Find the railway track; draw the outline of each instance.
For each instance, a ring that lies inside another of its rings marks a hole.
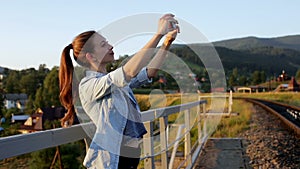
[[[298,135],[300,136],[300,108],[296,106],[293,106],[282,103],[277,102],[273,101],[269,101],[260,99],[246,98],[242,98],[249,102],[253,103],[260,106],[266,110],[267,111],[272,113],[276,116],[280,118],[286,125]]]

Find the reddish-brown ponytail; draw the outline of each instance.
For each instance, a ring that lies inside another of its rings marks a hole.
[[[73,56],[77,63],[83,66],[89,66],[88,62],[86,61],[85,54],[87,52],[92,52],[93,48],[92,44],[89,44],[88,41],[96,31],[88,31],[78,35],[73,41],[72,44],[69,45],[64,48],[62,52],[59,71],[59,80],[60,92],[60,96],[59,96],[61,104],[67,109],[67,113],[65,115],[61,120],[61,125],[63,126],[68,125],[72,125],[74,119],[75,107],[74,109],[73,95],[75,91],[72,91],[73,79],[73,74],[74,68],[70,54],[71,48],[73,51]],[[78,84],[77,82],[76,85]],[[77,85],[76,88],[78,87]]]
[[[67,109],[67,113],[65,114],[64,118],[61,119],[61,123],[63,127],[67,121],[68,124],[72,124],[74,119],[74,112],[75,112],[73,103],[72,94],[72,90],[73,72],[74,68],[73,65],[72,60],[70,56],[70,50],[72,49],[72,45],[71,44],[64,48],[64,49],[62,53],[60,64],[59,73],[60,96],[60,100],[63,106]]]

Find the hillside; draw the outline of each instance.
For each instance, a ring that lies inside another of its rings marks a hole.
[[[300,51],[289,49],[285,49],[273,47],[258,47],[245,50],[236,50],[223,47],[216,47],[206,46],[202,44],[192,44],[193,52],[187,45],[176,45],[172,47],[171,51],[181,58],[189,65],[194,65],[203,66],[203,59],[212,58],[211,56],[217,54],[213,51],[216,51],[221,61],[226,72],[230,71],[235,68],[239,69],[240,73],[247,74],[252,73],[256,70],[263,71],[268,75],[272,76],[281,73],[282,70],[284,70],[291,75],[295,75],[296,71],[300,68]],[[199,57],[193,51],[196,51]]]
[[[297,50],[300,51],[300,35],[290,35],[292,36],[287,36],[272,38],[267,38],[249,37],[232,39],[214,42],[213,41],[214,46],[225,47],[230,49],[241,50],[249,49],[253,48],[269,46],[280,48],[284,48]]]
[[[238,50],[233,50],[225,48],[219,47],[215,47],[220,57],[225,70],[231,70],[236,67],[239,70],[247,72],[253,72],[256,70],[265,71],[267,75],[272,75],[279,74],[283,70],[294,76],[296,72],[300,67],[300,51],[298,51],[287,49],[283,49],[271,47],[264,47],[254,48],[250,50],[246,50],[242,51]]]

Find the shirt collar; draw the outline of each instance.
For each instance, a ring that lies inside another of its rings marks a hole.
[[[89,77],[93,76],[100,77],[106,75],[105,73],[97,72],[98,71],[87,70],[86,72],[86,76]]]

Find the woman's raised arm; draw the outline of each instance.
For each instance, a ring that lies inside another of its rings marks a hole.
[[[174,14],[165,14],[164,16],[160,18],[158,26],[158,31],[143,48],[138,52],[123,66],[123,70],[126,77],[126,80],[129,80],[137,75],[138,72],[149,63],[156,48],[161,38],[169,32],[172,31],[178,28],[173,26],[173,25],[178,23],[177,22],[174,18]]]

